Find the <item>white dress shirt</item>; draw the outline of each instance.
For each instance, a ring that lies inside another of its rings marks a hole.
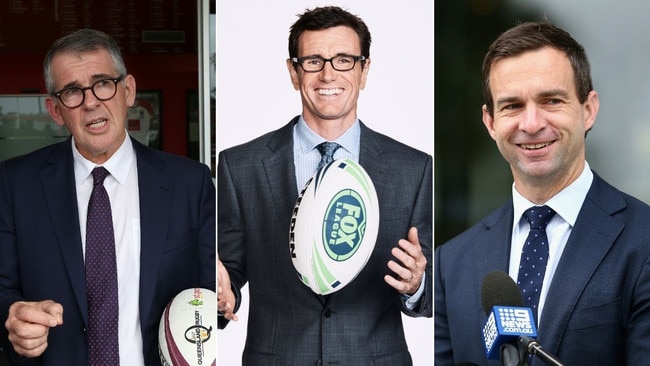
[[[585,167],[578,179],[544,203],[556,212],[548,224],[546,230],[549,243],[549,255],[538,306],[538,319],[541,319],[545,300],[556,269],[570,234],[593,180],[593,174],[587,162],[585,162]],[[522,216],[525,210],[536,205],[518,193],[513,183],[512,190],[514,213],[514,217],[509,267],[509,274],[516,282],[518,274],[522,250],[529,231],[529,224]],[[539,327],[539,320],[537,326]]]
[[[110,174],[105,178],[104,185],[110,199],[115,238],[118,279],[119,319],[118,325],[120,365],[144,366],[143,345],[139,313],[140,246],[140,220],[139,195],[137,173],[137,161],[131,140],[127,136],[119,149],[102,166],[108,170]],[[77,198],[82,248],[85,258],[86,232],[86,227],[88,204],[93,186],[93,179],[91,172],[97,165],[86,159],[81,155],[75,146],[73,137],[72,141]]]

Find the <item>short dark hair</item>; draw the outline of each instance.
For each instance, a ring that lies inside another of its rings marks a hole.
[[[113,61],[116,72],[121,75],[127,75],[127,71],[119,46],[113,38],[104,32],[92,29],[81,29],[66,35],[56,40],[50,47],[45,57],[43,64],[43,69],[46,88],[48,93],[54,93],[54,83],[51,73],[51,64],[55,55],[65,53],[74,53],[79,54],[94,51],[100,49],[105,49],[110,55]]]
[[[493,100],[490,88],[489,79],[491,68],[496,62],[502,59],[519,55],[526,52],[540,49],[544,47],[552,47],[565,53],[569,60],[573,69],[577,95],[580,102],[584,104],[593,88],[590,72],[590,65],[584,48],[567,32],[552,24],[547,20],[536,22],[525,22],[517,25],[501,34],[492,44],[489,48],[482,65],[483,91],[485,104],[489,113],[493,116]]]
[[[339,7],[333,6],[327,6],[325,7],[318,7],[311,10],[307,9],[303,14],[298,14],[299,19],[291,26],[290,31],[288,49],[289,47],[289,57],[299,57],[298,42],[301,35],[306,31],[313,31],[322,30],[338,26],[346,26],[352,28],[358,36],[360,44],[361,55],[369,59],[370,55],[371,36],[367,26],[361,18]],[[363,67],[365,61],[360,61]]]

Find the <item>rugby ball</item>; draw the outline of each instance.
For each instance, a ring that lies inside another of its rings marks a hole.
[[[163,366],[193,366],[197,365],[216,366],[216,340],[217,318],[216,293],[208,289],[200,288],[190,288],[180,292],[169,302],[164,311],[159,326],[159,352]]]
[[[365,170],[357,163],[349,159],[340,159],[327,164],[315,173],[306,184],[295,204],[290,227],[290,253],[293,264],[301,281],[317,294],[324,295],[339,291],[355,279],[365,266],[375,246],[379,225],[379,204],[374,185]]]

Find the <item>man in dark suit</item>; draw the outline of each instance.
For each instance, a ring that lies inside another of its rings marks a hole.
[[[233,313],[241,302],[240,288],[249,283],[250,305],[246,346],[243,357],[243,365],[412,365],[404,335],[401,314],[430,317],[432,313],[431,283],[432,161],[430,156],[371,130],[357,119],[357,99],[365,84],[370,66],[370,33],[361,19],[337,7],[323,7],[307,11],[292,25],[289,43],[290,55],[287,66],[295,89],[301,92],[302,113],[283,127],[244,144],[220,152],[218,168],[218,293],[221,327],[238,317]],[[375,249],[363,271],[347,287],[327,296],[318,296],[300,281],[292,264],[289,251],[289,231],[292,212],[299,190],[316,170],[320,157],[316,146],[326,141],[339,143],[333,159],[349,158],[359,162],[369,174],[376,188],[380,207],[380,224]]]
[[[157,342],[159,322],[165,306],[179,291],[194,287],[215,288],[215,189],[209,169],[204,165],[189,159],[150,149],[129,137],[126,131],[127,108],[134,103],[136,86],[134,77],[127,72],[117,44],[105,33],[86,29],[64,36],[52,45],[45,59],[44,68],[47,90],[46,107],[56,123],[67,128],[73,136],[65,141],[0,163],[0,313],[5,320],[0,343],[12,361],[27,365],[118,365],[161,365]],[[117,336],[119,346],[108,354],[116,361],[90,361],[90,345],[108,344],[108,329],[99,329],[99,339],[92,336],[89,315],[99,301],[90,298],[91,285],[86,273],[92,271],[89,261],[90,226],[86,227],[86,215],[93,186],[92,170],[102,166],[110,174],[102,181],[111,205],[114,246],[103,257],[114,258],[119,316]]]
[[[435,364],[446,365],[467,362],[479,365],[500,364],[486,359],[481,331],[487,318],[481,303],[481,283],[488,272],[499,270],[509,273],[522,290],[524,303],[538,312],[538,340],[544,349],[567,365],[649,365],[650,359],[650,208],[644,203],[612,187],[590,169],[585,159],[585,140],[596,119],[599,107],[598,94],[593,90],[588,60],[584,48],[566,32],[547,22],[531,22],[518,25],[505,32],[492,44],[483,62],[484,93],[483,122],[511,169],[514,180],[511,200],[470,229],[435,250]],[[543,205],[554,212],[543,234],[547,240],[525,239],[530,228],[521,215],[530,207]],[[528,260],[544,258],[533,271],[544,279],[533,292],[524,289],[529,280],[522,280]],[[521,256],[531,246],[543,243],[535,255]],[[541,360],[533,358],[532,365],[544,365]],[[540,294],[536,301],[531,293]]]

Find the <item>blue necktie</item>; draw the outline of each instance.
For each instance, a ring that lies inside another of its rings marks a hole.
[[[549,248],[548,239],[546,233],[546,227],[548,223],[556,213],[549,206],[534,206],[524,212],[523,216],[528,222],[530,226],[530,230],[522,251],[517,283],[522,293],[524,304],[532,309],[535,319],[537,319],[537,313],[540,296],[549,254]]]
[[[316,170],[318,170],[327,164],[333,161],[333,156],[335,152],[340,146],[338,143],[332,142],[324,142],[316,146],[321,155],[321,159]]]
[[[89,366],[119,366],[118,320],[119,314],[115,245],[110,200],[102,182],[109,173],[104,167],[96,167],[92,172],[94,184],[88,206],[85,267],[86,277],[86,288],[88,300],[88,338]]]

